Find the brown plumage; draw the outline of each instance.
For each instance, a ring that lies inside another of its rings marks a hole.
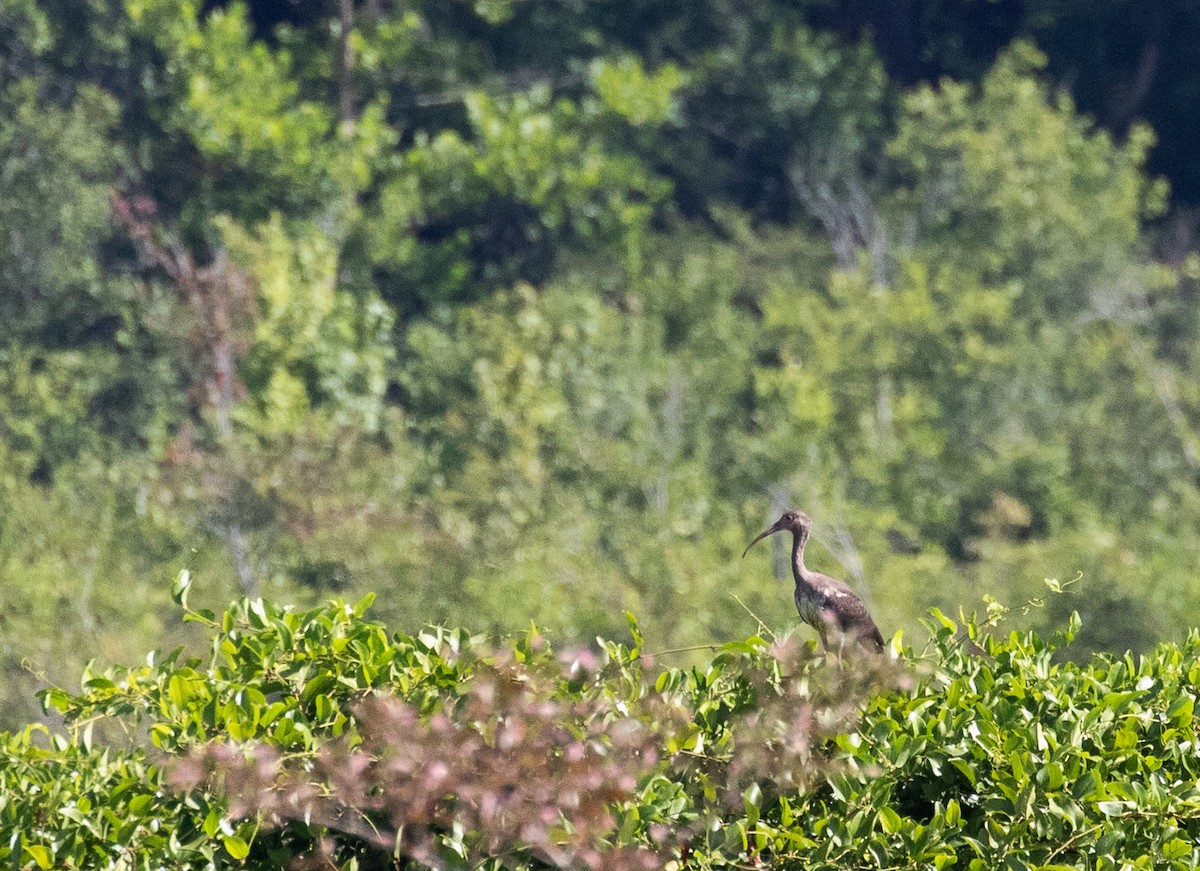
[[[793,533],[792,566],[795,582],[795,602],[801,618],[817,630],[824,648],[828,649],[829,631],[834,630],[840,646],[848,639],[856,641],[865,648],[879,652],[883,651],[884,643],[881,633],[860,599],[844,582],[821,573],[807,569],[803,559],[805,546],[810,534],[812,521],[803,511],[787,510],[777,522],[757,536],[744,551],[743,558],[755,543],[770,535],[783,530],[789,530]]]

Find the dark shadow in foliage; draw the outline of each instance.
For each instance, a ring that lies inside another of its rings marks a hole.
[[[400,269],[376,268],[372,276],[383,296],[395,310],[401,322],[426,314],[432,306],[448,302],[467,303],[486,297],[497,290],[523,281],[539,286],[550,278],[556,265],[559,250],[570,245],[570,239],[546,230],[536,209],[528,204],[498,195],[487,198],[478,209],[461,211],[413,228],[414,237],[423,247],[423,255],[418,263],[407,263]]]
[[[343,560],[310,560],[306,557],[302,557],[290,573],[293,579],[300,584],[311,589],[323,591],[344,591],[352,581],[351,571]]]
[[[1085,584],[1080,595],[1053,597],[1047,608],[1047,623],[1052,626],[1064,624],[1073,612],[1077,612],[1083,624],[1070,647],[1059,648],[1055,657],[1060,661],[1084,662],[1099,653],[1120,654],[1130,651],[1140,652],[1151,649],[1161,636],[1160,618],[1148,602],[1105,583],[1093,582]]]

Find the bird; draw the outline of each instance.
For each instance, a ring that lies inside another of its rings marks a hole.
[[[793,533],[792,566],[795,583],[795,602],[801,619],[816,629],[824,649],[829,650],[829,634],[832,629],[838,638],[840,650],[847,640],[855,641],[868,650],[881,653],[885,645],[880,631],[859,597],[842,581],[807,568],[804,563],[804,549],[810,535],[813,520],[802,511],[789,509],[773,524],[752,540],[743,553],[743,559],[756,542],[778,532],[788,530]]]

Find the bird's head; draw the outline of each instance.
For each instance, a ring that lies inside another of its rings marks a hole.
[[[783,513],[777,521],[757,536],[747,547],[743,554],[743,558],[752,546],[764,538],[775,533],[785,530],[793,531],[798,530],[806,531],[811,528],[812,522],[808,515],[801,511],[789,509]]]

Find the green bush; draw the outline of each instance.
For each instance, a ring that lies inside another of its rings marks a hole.
[[[1200,673],[1200,633],[1141,658],[1097,656],[1083,665],[1057,661],[1079,625],[1075,619],[1053,640],[995,630],[996,616],[957,624],[935,611],[921,652],[894,642],[894,655],[837,660],[794,638],[752,638],[718,648],[704,667],[660,670],[631,619],[632,643],[556,651],[535,630],[497,645],[461,630],[429,629],[414,636],[394,635],[363,616],[371,598],[300,613],[245,599],[221,615],[187,609],[187,575],[175,590],[188,618],[209,627],[213,646],[204,658],[175,653],[142,666],[85,672],[80,693],[47,690],[43,703],[66,718],[66,736],[37,725],[3,738],[0,754],[0,860],[15,868],[276,867],[293,860],[325,863],[324,867],[718,867],[751,863],[802,868],[1191,868],[1199,861],[1200,795],[1194,708]],[[101,746],[99,724],[106,736],[123,727],[127,738]]]

